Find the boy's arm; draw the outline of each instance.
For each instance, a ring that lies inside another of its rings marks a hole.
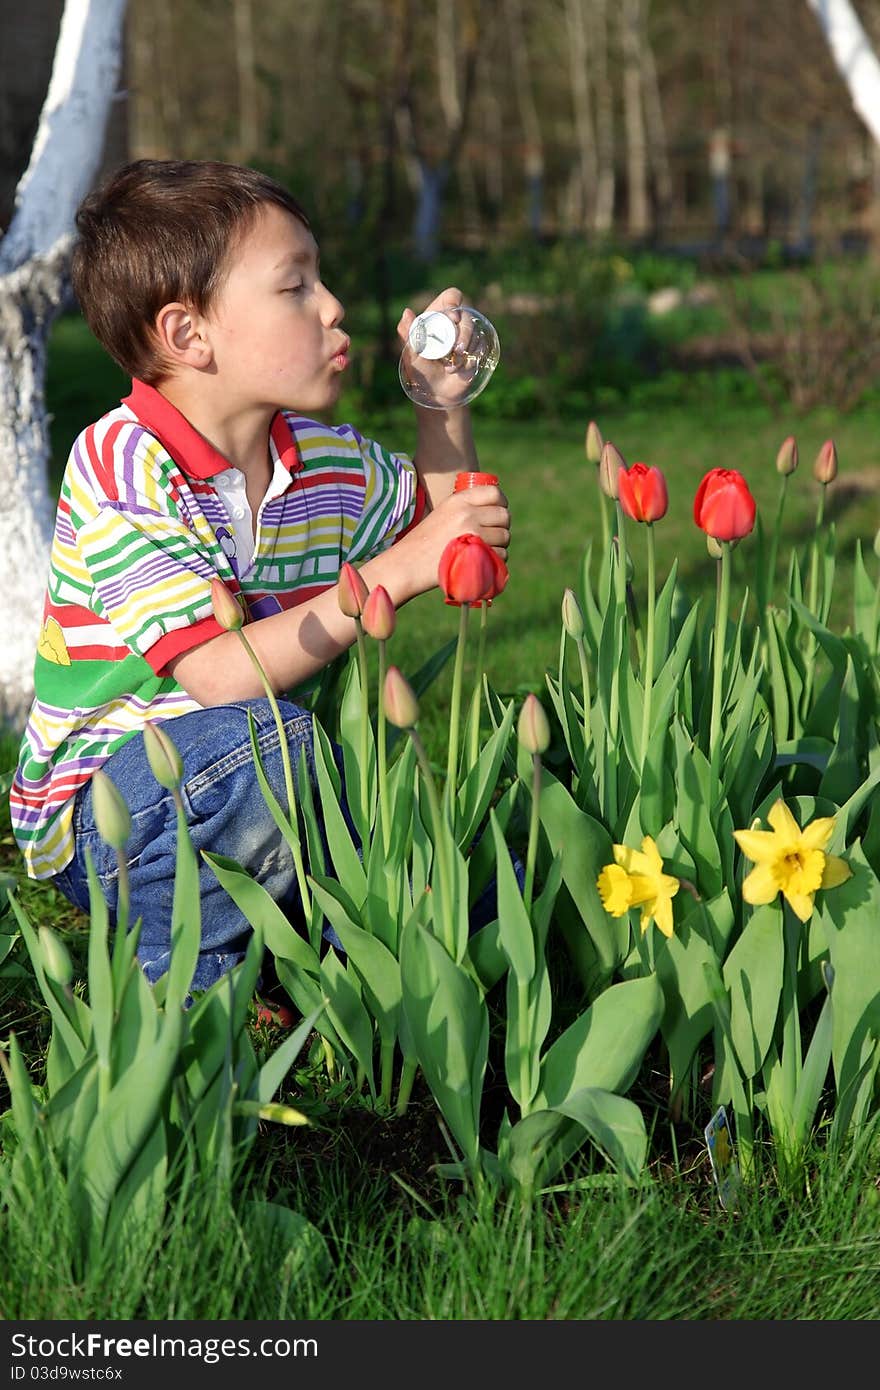
[[[396,608],[437,585],[437,570],[442,551],[451,539],[465,533],[477,533],[505,559],[510,536],[507,500],[498,487],[488,486],[448,495],[421,522],[389,548],[366,562],[359,570],[369,589],[382,584]],[[315,675],[356,640],[355,620],[345,617],[340,608],[336,586],[295,607],[246,624],[245,633],[276,694],[294,689]],[[223,632],[170,661],[167,670],[194,699],[204,706],[265,695],[263,686],[236,632]]]
[[[469,407],[458,407],[446,411],[416,406],[417,436],[414,458],[416,469],[427,496],[429,507],[434,508],[452,492],[455,476],[458,471],[478,471],[479,466],[472,433]],[[444,290],[427,308],[440,310],[461,305],[464,297],[459,289],[452,287]],[[398,334],[404,344],[415,315],[411,309],[406,308],[398,324]]]

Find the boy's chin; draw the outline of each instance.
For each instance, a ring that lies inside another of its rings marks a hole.
[[[279,408],[305,415],[315,414],[322,415],[334,409],[342,393],[342,382],[336,378],[327,388],[311,392],[297,393],[296,398],[284,401]]]

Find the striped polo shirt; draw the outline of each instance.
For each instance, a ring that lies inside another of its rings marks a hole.
[[[300,604],[336,583],[342,562],[361,563],[389,546],[417,520],[425,502],[412,461],[364,438],[350,425],[330,426],[283,411],[275,416],[269,436],[273,479],[259,512],[253,556],[237,562],[233,524],[223,500],[222,474],[231,466],[167,399],[152,387],[135,381],[130,396],[77,437],[66,467],[58,505],[46,601],[35,661],[34,695],[10,798],[13,829],[31,877],[44,879],[61,870],[73,855],[72,817],[75,794],[108,757],[152,719],[166,720],[202,707],[168,674],[169,661],[222,631],[213,616],[210,585],[215,576],[245,598],[249,620]]]

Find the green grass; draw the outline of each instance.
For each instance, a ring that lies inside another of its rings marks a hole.
[[[826,1166],[815,1171],[809,1197],[788,1198],[766,1181],[744,1193],[738,1210],[725,1212],[717,1203],[705,1163],[686,1173],[656,1174],[634,1189],[612,1179],[584,1187],[575,1172],[566,1187],[524,1204],[510,1197],[491,1204],[436,1186],[427,1199],[369,1168],[339,1138],[316,1162],[299,1162],[303,1130],[286,1139],[284,1156],[257,1151],[248,1173],[227,1190],[217,1180],[171,1203],[159,1240],[131,1238],[117,1258],[78,1277],[73,1273],[63,1191],[49,1181],[43,1197],[45,1221],[24,1223],[13,1208],[0,1223],[0,1307],[12,1319],[127,1319],[556,1320],[848,1320],[877,1318],[880,1268],[880,1209],[870,1156],[850,1171]],[[284,1201],[313,1223],[327,1256],[312,1265],[255,1226],[247,1205],[254,1196]]]

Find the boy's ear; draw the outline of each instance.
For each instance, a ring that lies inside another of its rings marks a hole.
[[[180,302],[172,302],[163,306],[156,315],[155,328],[160,349],[171,364],[203,368],[209,365],[212,359],[212,349],[205,333],[201,316]]]

